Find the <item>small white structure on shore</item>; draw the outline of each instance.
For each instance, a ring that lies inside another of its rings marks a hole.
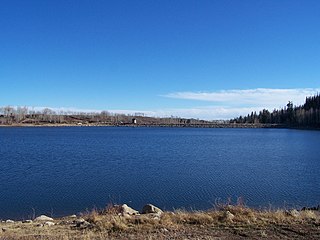
[[[137,119],[135,118],[132,119],[132,124],[136,124],[137,123]]]

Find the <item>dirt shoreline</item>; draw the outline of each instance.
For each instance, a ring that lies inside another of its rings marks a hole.
[[[112,206],[100,211],[95,210],[78,216],[69,216],[53,219],[18,221],[14,221],[8,220],[0,222],[0,239],[23,239],[27,240],[42,239],[62,239],[66,240],[71,239],[320,239],[320,215],[318,210],[278,210],[274,211],[264,210],[256,210],[241,206],[233,206],[229,205],[221,206],[213,210],[203,211],[194,211],[190,212],[181,210],[177,210],[173,212],[162,212],[139,213],[134,210],[123,211],[117,206]]]

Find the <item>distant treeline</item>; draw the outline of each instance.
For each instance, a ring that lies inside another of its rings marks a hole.
[[[294,106],[290,100],[283,109],[274,109],[271,113],[268,109],[264,109],[258,113],[254,112],[245,116],[238,117],[229,121],[209,121],[190,118],[190,119],[172,116],[168,117],[150,117],[146,116],[142,113],[131,114],[123,114],[111,113],[107,111],[95,112],[89,112],[55,111],[46,107],[40,111],[36,111],[27,107],[12,107],[10,106],[0,107],[0,125],[47,125],[60,124],[83,125],[128,125],[132,124],[144,126],[193,126],[216,127],[286,127],[309,128],[316,128],[320,129],[320,94],[311,97],[307,97],[305,103],[299,106]]]
[[[128,114],[119,114],[106,111],[96,112],[83,112],[61,111],[55,111],[49,108],[45,108],[39,111],[36,111],[27,107],[16,107],[7,106],[3,107],[0,107],[0,125],[46,125],[61,124],[84,125],[127,125],[131,124],[144,125],[182,125],[205,124],[214,123],[208,121],[196,119],[189,119],[172,116],[168,117],[150,117],[146,116],[142,113]]]
[[[258,113],[254,112],[245,116],[241,116],[230,121],[232,123],[248,123],[255,124],[259,123],[264,124],[278,124],[283,125],[288,127],[315,128],[320,128],[320,95],[318,94],[314,96],[307,97],[304,104],[299,106],[294,106],[290,100],[285,107],[279,110],[276,109],[271,112],[266,109],[264,109]]]

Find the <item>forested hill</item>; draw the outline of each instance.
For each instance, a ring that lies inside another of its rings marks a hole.
[[[307,97],[305,103],[300,106],[294,106],[290,100],[285,107],[279,110],[276,109],[271,112],[266,109],[264,109],[258,113],[254,112],[245,116],[241,116],[237,118],[230,120],[230,122],[235,123],[247,123],[276,124],[280,124],[288,127],[309,128],[320,128],[320,94],[311,97]]]

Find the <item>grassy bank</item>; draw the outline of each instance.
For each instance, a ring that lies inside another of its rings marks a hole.
[[[30,221],[4,222],[0,223],[0,239],[24,239],[28,240],[39,239],[149,239],[320,239],[320,215],[318,210],[306,210],[302,211],[292,210],[256,210],[241,206],[232,206],[228,205],[205,211],[185,211],[179,210],[171,212],[158,213],[138,214],[133,215],[122,211],[118,206],[110,206],[103,210],[99,211],[95,210],[90,212],[85,213],[80,216],[70,216],[52,220],[49,225],[48,222]]]

